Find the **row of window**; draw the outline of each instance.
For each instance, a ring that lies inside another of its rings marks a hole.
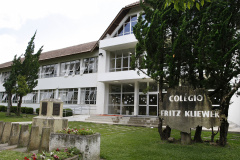
[[[66,62],[64,62],[60,64],[60,71],[59,76],[79,75],[91,73],[96,73],[98,70],[98,58],[96,57],[92,57],[90,58],[85,58],[81,63],[81,60],[77,60]],[[51,64],[53,65],[48,65],[42,66],[42,68],[40,71],[40,78],[56,77],[57,76],[58,64]],[[82,66],[81,64],[82,62]]]
[[[59,89],[58,92],[58,96],[57,98],[56,91],[57,90],[41,90],[40,93],[40,97],[39,101],[43,100],[44,99],[56,98],[60,99],[66,104],[77,104],[78,102],[78,94],[81,94],[80,95],[80,104],[96,104],[96,100],[97,88],[95,87],[91,87],[93,88],[81,88],[81,92],[79,93],[78,92],[78,88],[64,89]],[[23,103],[37,103],[38,95],[39,92],[37,91],[33,91],[33,92],[28,94],[22,98]],[[8,99],[8,95],[6,93],[2,92],[0,92],[0,102],[5,103],[7,103]],[[12,94],[12,102],[16,104],[19,98],[15,93],[13,96]]]

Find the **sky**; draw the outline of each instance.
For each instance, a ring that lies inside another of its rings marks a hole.
[[[0,11],[0,64],[7,62],[12,61],[15,55],[19,56],[24,54],[29,41],[37,30],[35,41],[35,53],[43,45],[43,52],[59,49],[80,44],[98,40],[104,32],[121,9],[127,5],[137,1],[138,0],[64,0],[1,0]]]

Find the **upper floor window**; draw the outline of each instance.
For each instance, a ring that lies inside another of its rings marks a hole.
[[[56,77],[57,75],[57,64],[52,64],[54,65],[48,65],[42,66],[41,74],[41,78]]]
[[[4,83],[9,77],[11,72],[2,72],[0,79],[1,83]]]
[[[131,54],[136,52],[133,50],[135,49],[126,49],[128,50],[123,50],[112,52],[110,58],[110,72],[125,71],[130,70],[131,68],[131,64],[130,66],[131,60]]]
[[[133,27],[136,25],[137,21],[137,15],[132,15],[134,16],[129,16],[128,18],[123,24],[117,32],[115,36],[115,37],[131,34],[133,34]]]
[[[61,63],[61,69],[60,74],[61,76],[76,75],[80,74],[80,60],[76,60],[74,61]]]
[[[96,57],[92,57],[90,58],[86,58],[83,60],[84,74],[92,73],[96,73],[98,70],[98,58]]]

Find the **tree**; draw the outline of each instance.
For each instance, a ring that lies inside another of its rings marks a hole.
[[[225,146],[227,141],[228,123],[227,119],[228,115],[228,111],[230,103],[231,98],[240,86],[240,82],[233,79],[237,78],[240,73],[240,35],[238,26],[240,13],[240,1],[220,1],[211,4],[208,8],[204,22],[205,27],[202,28],[202,34],[198,44],[198,49],[205,54],[205,58],[203,59],[204,67],[207,77],[206,85],[210,86],[214,86],[214,91],[208,95],[213,99],[213,98],[217,99],[220,106],[222,119],[220,129],[220,145]]]
[[[18,70],[18,69],[21,63],[20,56],[18,59],[16,56],[15,54],[14,58],[13,63],[11,67],[11,71],[10,75],[6,81],[5,81],[3,85],[5,88],[6,92],[8,95],[8,104],[7,111],[6,115],[10,116],[10,109],[12,105],[12,91],[15,85],[16,85],[16,81],[18,73],[17,74]]]
[[[180,11],[185,11],[187,8],[190,9],[195,5],[196,5],[196,7],[199,11],[201,6],[203,7],[204,3],[207,2],[211,2],[211,0],[166,0],[165,5],[165,7],[170,6],[173,2],[174,6],[174,7],[177,11],[182,10]]]
[[[145,18],[140,17],[138,23],[134,29],[134,33],[138,41],[136,48],[136,55],[132,57],[135,62],[133,66],[159,83],[159,91],[161,91],[163,83],[167,83],[170,88],[180,85],[190,85],[194,88],[198,88],[215,89],[209,95],[212,101],[217,101],[220,105],[222,117],[227,117],[230,100],[232,96],[240,86],[239,81],[232,85],[232,80],[240,74],[239,69],[240,64],[239,47],[240,42],[237,27],[239,27],[239,1],[217,1],[214,3],[207,3],[200,11],[194,8],[180,12],[174,12],[173,7],[161,8],[163,4],[161,1],[146,0],[144,5],[140,3],[145,13]],[[228,127],[227,119],[223,118],[220,130],[220,145],[226,145],[227,125]],[[201,142],[201,126],[198,126],[194,139]],[[163,95],[159,92],[159,104],[161,105]],[[161,133],[161,126],[159,126],[159,130]]]
[[[167,78],[166,69],[166,55],[171,54],[171,44],[173,40],[174,42],[175,37],[175,33],[178,29],[178,25],[175,25],[178,23],[179,13],[172,7],[164,8],[164,1],[147,0],[144,2],[152,7],[145,5],[140,0],[140,3],[144,11],[144,15],[143,13],[138,20],[138,22],[134,28],[134,32],[136,39],[137,37],[138,42],[136,46],[136,55],[132,55],[132,68],[136,68],[154,80],[159,84],[159,105],[162,105],[163,100],[163,96],[162,91],[164,82]],[[165,130],[162,130],[162,122],[163,122],[161,118],[159,118],[159,124],[158,129],[161,139],[167,139],[170,135],[171,131],[170,127],[167,126]]]
[[[36,87],[38,83],[37,78],[38,80],[38,73],[40,65],[39,62],[39,58],[42,51],[43,46],[38,50],[36,54],[34,54],[34,50],[35,46],[34,41],[36,35],[36,31],[34,35],[28,44],[27,48],[24,55],[24,59],[21,63],[20,59],[22,59],[20,57],[18,58],[19,60],[16,66],[14,64],[11,69],[14,70],[16,70],[16,82],[17,82],[15,86],[14,85],[13,93],[16,93],[19,97],[19,99],[17,107],[17,115],[20,115],[22,100],[23,96],[33,91],[33,87],[34,89]],[[17,68],[14,67],[18,66],[17,67]],[[20,61],[20,65],[19,63]]]

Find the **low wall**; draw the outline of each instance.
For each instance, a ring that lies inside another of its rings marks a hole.
[[[100,134],[98,133],[91,135],[79,135],[67,134],[55,133],[51,133],[50,137],[49,148],[50,151],[54,150],[58,148],[77,147],[75,148],[79,149],[82,154],[83,157],[81,158],[84,160],[100,160]]]

